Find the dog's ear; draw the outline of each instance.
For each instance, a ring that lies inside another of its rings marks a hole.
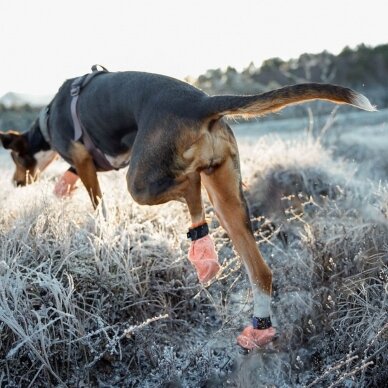
[[[0,139],[5,149],[10,149],[17,152],[21,154],[25,153],[27,148],[27,142],[25,138],[18,132],[14,131],[8,131],[6,132],[0,132]]]

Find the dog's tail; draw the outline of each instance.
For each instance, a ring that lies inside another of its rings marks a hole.
[[[258,95],[244,96],[213,96],[206,100],[206,116],[215,119],[225,116],[246,118],[253,117],[262,116],[269,113],[278,111],[289,105],[293,105],[312,100],[325,100],[340,104],[348,104],[367,111],[375,111],[376,109],[365,96],[350,89],[335,85],[329,84],[307,83],[285,87]]]

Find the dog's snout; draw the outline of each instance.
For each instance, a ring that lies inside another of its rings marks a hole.
[[[14,180],[13,182],[16,187],[21,187],[26,185],[26,183],[20,180]]]

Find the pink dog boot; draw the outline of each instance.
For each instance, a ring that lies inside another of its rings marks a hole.
[[[201,283],[205,283],[212,279],[216,275],[219,270],[220,266],[218,262],[218,257],[214,246],[214,242],[208,234],[208,226],[206,223],[195,228],[190,228],[189,230],[188,237],[192,239],[192,242],[188,254],[188,258],[195,268],[197,272],[198,278]]]
[[[276,334],[276,330],[271,325],[270,318],[259,318],[253,317],[253,326],[249,326],[245,328],[242,332],[237,338],[237,343],[243,348],[250,350],[262,347],[267,344],[271,342],[274,338]]]
[[[58,181],[55,186],[54,189],[54,194],[58,197],[66,197],[71,195],[76,188],[76,183],[79,179],[78,175],[68,170],[62,176]]]

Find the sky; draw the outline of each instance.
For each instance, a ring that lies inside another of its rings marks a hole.
[[[197,76],[211,68],[225,68],[230,65],[240,70],[254,62],[257,67],[267,58],[279,57],[285,60],[297,57],[304,52],[317,53],[325,50],[337,54],[346,46],[354,47],[361,43],[373,46],[388,42],[388,0],[232,0],[60,0],[0,0],[0,96],[9,91],[34,94],[54,94],[65,79],[88,73],[92,64],[100,63],[112,71],[137,70],[165,74],[182,79],[187,76]]]

